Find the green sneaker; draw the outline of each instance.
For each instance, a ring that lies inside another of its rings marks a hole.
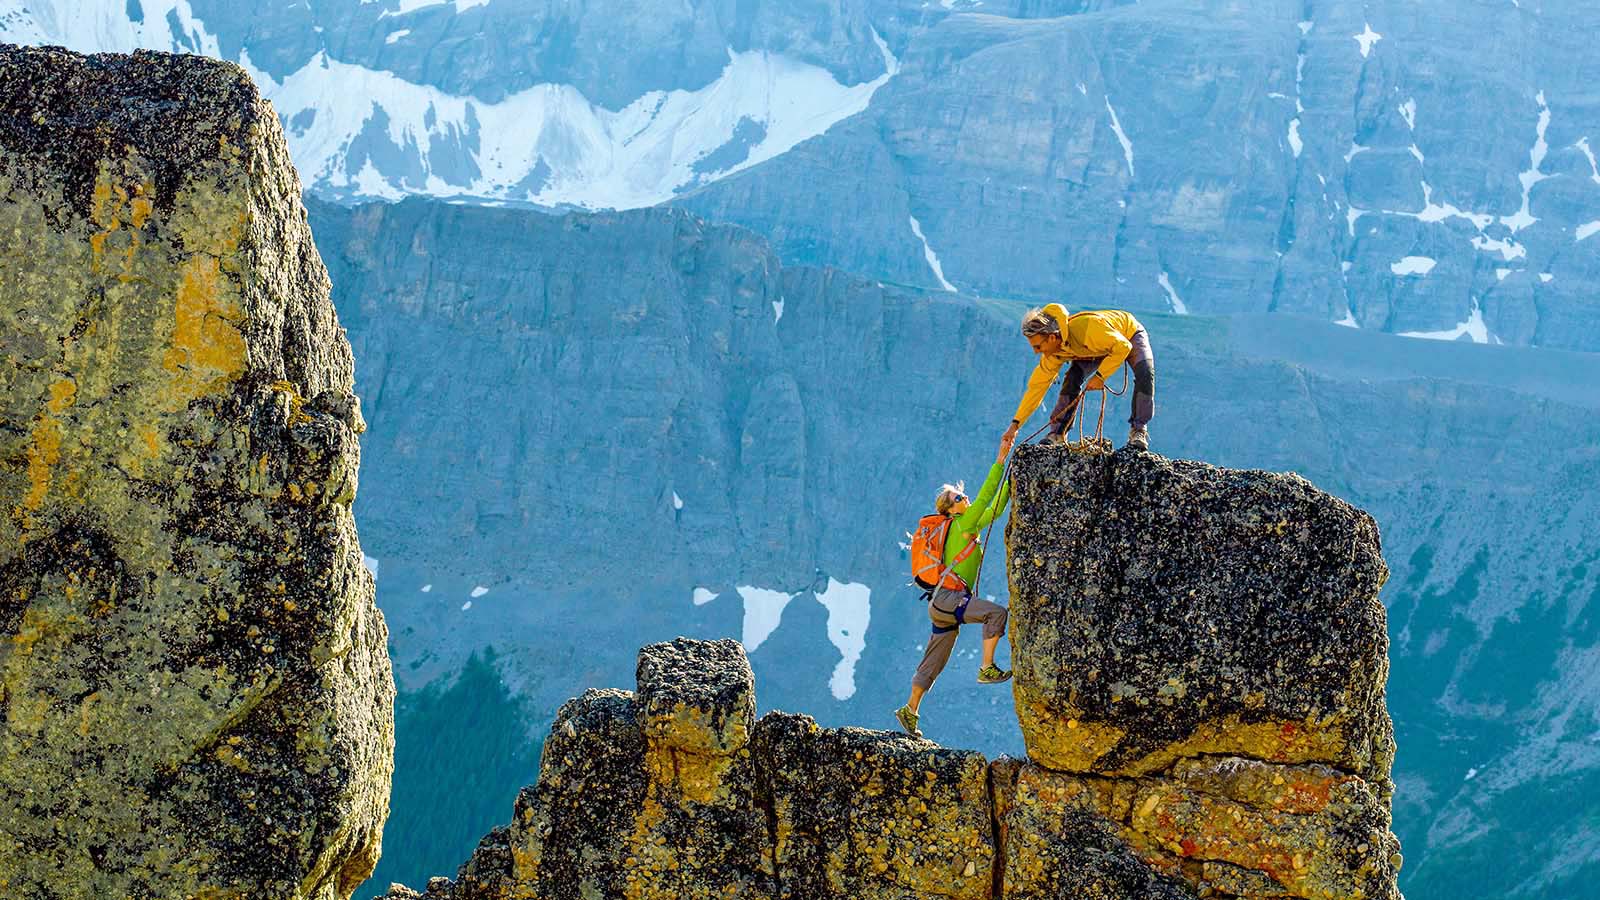
[[[1004,682],[1012,678],[1012,672],[1008,670],[1002,670],[991,664],[981,668],[978,673],[977,682],[984,684],[995,684]]]
[[[895,711],[895,718],[906,733],[914,737],[922,738],[923,734],[918,727],[919,717],[918,713],[911,711],[909,707],[904,706]]]

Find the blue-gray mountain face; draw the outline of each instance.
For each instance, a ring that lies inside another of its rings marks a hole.
[[[490,643],[544,711],[590,684],[626,684],[639,643],[680,634],[743,637],[762,683],[762,706],[815,711],[824,722],[891,727],[928,626],[898,543],[944,480],[981,478],[1032,359],[1014,327],[1021,305],[891,286],[834,271],[784,266],[757,236],[666,210],[566,217],[413,201],[351,209],[313,202],[312,221],[357,358],[368,431],[358,512],[395,637],[396,671],[414,686],[457,668],[472,649]],[[1404,888],[1418,897],[1593,897],[1600,798],[1600,666],[1600,497],[1596,493],[1600,361],[1587,354],[1408,340],[1284,316],[1186,317],[1148,314],[1161,372],[1155,449],[1232,465],[1294,470],[1376,514],[1394,575],[1385,592],[1393,634],[1390,698],[1399,738],[1395,826],[1405,845]],[[967,641],[924,707],[924,729],[945,744],[1019,751],[1008,691],[974,684],[976,641]],[[997,557],[982,590],[1005,596]],[[1126,410],[1114,405],[1106,426],[1119,437]]]
[[[0,40],[66,43],[75,49],[188,48],[241,61],[277,105],[307,185],[322,196],[393,198],[418,193],[537,205],[626,208],[672,202],[768,236],[785,262],[828,264],[891,282],[989,295],[1199,313],[1292,312],[1370,330],[1570,349],[1600,349],[1590,298],[1600,285],[1599,55],[1592,50],[1593,5],[1585,0],[1157,0],[832,0],[696,0],[675,5],[541,0],[353,0],[262,6],[198,0],[0,0]]]

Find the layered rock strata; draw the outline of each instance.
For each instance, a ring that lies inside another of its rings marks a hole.
[[[36,898],[122,897],[319,900],[348,897],[377,861],[392,769],[392,682],[386,639],[352,518],[362,428],[349,345],[337,321],[276,116],[237,66],[174,55],[93,56],[0,47],[0,387],[0,896]]]
[[[1378,590],[1387,574],[1371,518],[1293,475],[1231,470],[1149,454],[1029,446],[1012,463],[1017,507],[1009,529],[1015,695],[1030,758],[993,761],[898,734],[818,727],[807,717],[775,712],[755,722],[753,680],[737,643],[679,640],[641,650],[637,692],[590,691],[561,710],[545,748],[539,783],[520,796],[511,826],[491,833],[454,880],[435,878],[423,895],[395,885],[387,897],[438,900],[609,897],[953,898],[1172,900],[1207,898],[1398,899],[1399,846],[1390,829],[1392,729],[1384,704],[1387,644]]]

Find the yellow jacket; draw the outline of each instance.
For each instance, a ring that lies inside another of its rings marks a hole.
[[[1143,328],[1136,318],[1128,312],[1117,310],[1085,311],[1070,315],[1062,304],[1052,303],[1042,309],[1060,324],[1063,341],[1058,353],[1041,355],[1014,417],[1017,422],[1025,421],[1039,406],[1064,364],[1070,361],[1100,359],[1097,374],[1106,380],[1121,367],[1132,349],[1130,338]]]

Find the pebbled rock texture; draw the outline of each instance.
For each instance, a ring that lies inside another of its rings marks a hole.
[[[1233,470],[1146,453],[1078,453],[1055,447],[1024,446],[1012,464],[1017,503],[1007,531],[1016,677],[1014,692],[1030,759],[1057,770],[1122,775],[1142,775],[1197,754],[1231,754],[1278,762],[1326,762],[1387,788],[1393,753],[1392,726],[1384,704],[1388,645],[1379,591],[1387,575],[1373,519],[1293,474]]]
[[[0,896],[33,898],[180,897],[329,900],[348,896],[376,864],[392,772],[392,681],[386,638],[351,516],[363,424],[353,389],[352,353],[336,318],[277,118],[239,67],[196,57],[146,53],[84,57],[58,50],[0,47],[0,459]]]
[[[753,677],[737,642],[679,639],[640,650],[638,691],[592,690],[561,708],[545,746],[538,784],[521,792],[509,829],[492,831],[454,880],[432,879],[423,894],[393,885],[386,897],[461,900],[601,898],[905,898],[935,896],[977,900],[991,897],[994,855],[985,758],[976,752],[948,750],[911,737],[856,729],[823,729],[807,716],[773,713],[754,723]]]
[[[1291,474],[1231,470],[1139,452],[1108,453],[1026,445],[1013,461],[1016,506],[1008,530],[1017,708],[1031,762],[997,769],[1006,821],[1006,897],[1130,896],[1344,897],[1395,898],[1400,846],[1390,831],[1392,728],[1384,702],[1388,647],[1379,590],[1387,574],[1371,517]]]

